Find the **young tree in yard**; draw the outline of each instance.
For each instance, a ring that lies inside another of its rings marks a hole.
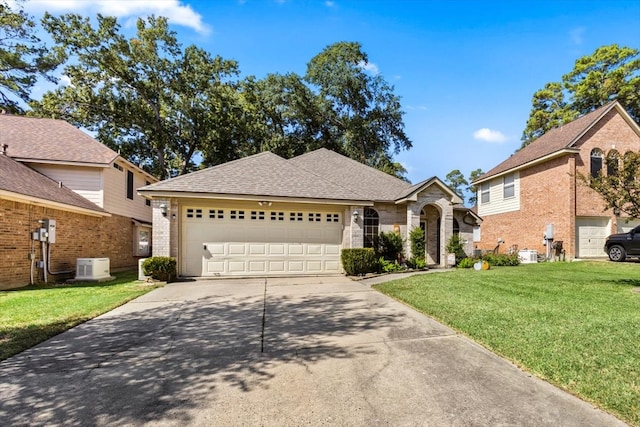
[[[470,172],[468,179],[469,184],[465,190],[470,194],[469,199],[469,204],[472,206],[477,203],[477,187],[472,183],[477,179],[485,173],[479,168]]]
[[[214,57],[193,45],[182,51],[173,31],[169,30],[166,18],[138,19],[136,37],[127,40],[121,33],[116,18],[97,15],[97,28],[93,28],[88,18],[75,15],[56,17],[46,14],[42,22],[55,41],[75,63],[65,66],[64,73],[71,79],[71,85],[47,93],[40,102],[31,103],[34,114],[64,119],[95,132],[99,140],[156,176],[164,178],[188,172],[195,168],[194,155],[199,151],[209,162],[218,163],[236,158],[234,133],[228,130],[234,125],[234,115],[240,112],[236,105],[238,98],[232,79],[238,74],[236,62]]]
[[[28,102],[31,97],[31,90],[38,78],[42,77],[51,82],[57,82],[56,78],[50,74],[63,60],[57,49],[49,50],[35,34],[35,23],[24,11],[21,6],[22,1],[13,2],[14,8],[10,7],[6,0],[0,0],[0,108],[11,113],[23,113],[20,102]]]
[[[462,174],[459,169],[454,169],[446,175],[445,180],[446,184],[457,194],[464,200],[464,187],[469,185],[469,184]]]
[[[590,112],[607,103],[617,99],[636,121],[640,121],[640,50],[614,44],[600,47],[592,54],[578,59],[572,71],[562,77],[562,81],[549,83],[533,95],[532,109],[522,137],[522,148],[551,129],[571,121],[580,116]]]
[[[613,158],[606,159],[606,163],[616,161],[614,165],[607,164],[607,169],[612,172],[605,175],[600,173],[597,177],[586,176],[582,174],[578,174],[578,179],[584,184],[589,186],[601,196],[605,202],[606,208],[626,214],[633,218],[640,219],[640,153],[636,152],[627,152],[621,159]]]

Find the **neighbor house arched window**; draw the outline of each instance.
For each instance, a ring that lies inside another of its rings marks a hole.
[[[619,166],[619,157],[620,159],[619,153],[615,150],[610,150],[607,154],[606,162],[607,174],[609,176],[614,176],[618,174]]]
[[[379,216],[376,210],[366,207],[364,210],[364,217],[363,221],[364,247],[367,248],[374,248],[374,242],[378,235],[379,231]]]
[[[597,177],[601,173],[603,164],[603,155],[601,150],[595,148],[591,151],[590,160],[590,171],[591,177]]]

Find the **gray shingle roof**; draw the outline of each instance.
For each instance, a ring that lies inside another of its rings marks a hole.
[[[292,162],[269,152],[258,154],[146,186],[137,190],[143,193],[156,191],[186,193],[219,194],[228,194],[254,196],[291,197],[296,198],[344,200],[368,200],[366,196],[352,189],[324,179],[317,175],[298,167]]]
[[[103,209],[64,186],[60,186],[57,182],[22,164],[14,160],[7,156],[0,154],[0,190],[40,199],[77,207],[98,212],[105,213]]]
[[[46,163],[47,162],[57,162],[87,164],[109,164],[117,158],[117,153],[70,124],[61,120],[38,118],[0,114],[0,144],[8,144],[7,155],[15,159]]]
[[[613,101],[579,118],[560,127],[552,129],[490,170],[473,182],[482,181],[499,174],[519,167],[531,162],[565,149],[571,148],[583,134],[605,115],[617,105],[617,101]]]
[[[288,160],[289,162],[326,180],[347,188],[364,196],[366,200],[377,201],[394,201],[408,191],[412,186],[411,184],[388,174],[326,149],[322,148]]]

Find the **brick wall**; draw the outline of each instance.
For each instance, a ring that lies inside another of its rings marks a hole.
[[[38,220],[47,218],[56,220],[56,243],[51,244],[51,263],[50,270],[54,272],[60,271],[75,270],[76,258],[90,258],[109,257],[111,270],[136,268],[138,258],[133,256],[133,237],[134,229],[131,219],[114,215],[110,217],[95,217],[6,200],[0,198],[0,290],[28,285],[30,281],[30,265],[29,254],[32,250],[31,233],[39,227]],[[37,261],[42,259],[41,242],[33,242],[33,252]],[[34,282],[40,284],[43,280],[42,269],[34,268]],[[48,276],[49,281],[72,277],[72,274],[57,276]]]
[[[570,159],[568,155],[536,166],[520,171],[520,189],[521,207],[519,211],[515,211],[483,217],[481,228],[481,242],[478,246],[479,249],[492,250],[498,245],[498,238],[504,242],[500,247],[499,252],[506,253],[512,246],[517,245],[518,250],[527,249],[536,250],[541,253],[545,253],[545,247],[542,243],[543,237],[547,224],[553,224],[555,231],[555,240],[562,240],[565,249],[572,250],[572,236],[570,216],[572,211],[571,178],[569,167]]]

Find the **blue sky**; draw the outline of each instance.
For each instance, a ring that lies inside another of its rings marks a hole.
[[[24,8],[39,20],[44,10],[57,14],[72,12],[94,17],[98,13],[117,16],[128,29],[138,16],[167,15],[183,46],[194,44],[213,54],[238,61],[242,75],[263,77],[268,73],[305,73],[307,62],[327,46],[339,41],[358,41],[369,57],[371,72],[380,73],[401,98],[406,132],[414,146],[396,157],[408,170],[408,178],[414,183],[435,175],[443,179],[453,169],[460,169],[465,176],[477,167],[487,171],[513,153],[520,145],[520,138],[530,111],[532,94],[548,82],[561,80],[562,75],[572,70],[576,60],[601,46],[615,43],[640,49],[640,0],[473,1],[221,0],[29,0]]]

